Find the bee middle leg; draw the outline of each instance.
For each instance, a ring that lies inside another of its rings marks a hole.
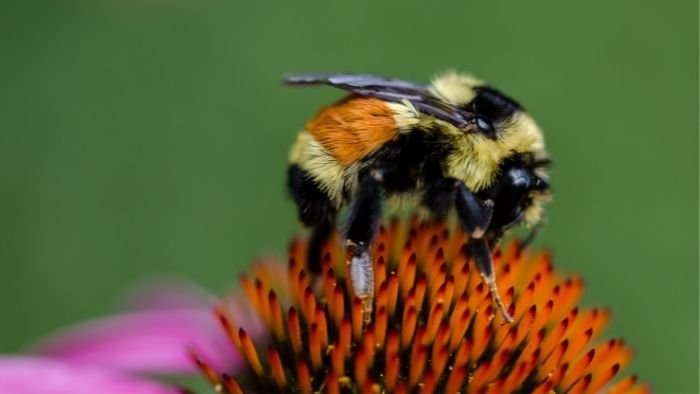
[[[383,172],[379,170],[369,170],[360,175],[358,193],[350,209],[346,233],[346,248],[350,277],[355,295],[362,300],[365,324],[371,321],[372,306],[374,293],[374,270],[372,257],[370,253],[370,248],[377,231],[381,215],[381,183],[383,179]]]
[[[461,225],[471,238],[482,238],[486,230],[489,226],[493,212],[493,200],[482,201],[471,192],[462,181],[452,178],[440,178],[431,182],[426,188],[422,197],[422,204],[429,209],[434,216],[442,218],[455,206],[457,213]]]

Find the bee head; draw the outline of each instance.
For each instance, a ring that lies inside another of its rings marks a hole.
[[[431,93],[449,105],[458,109],[466,120],[465,126],[452,128],[448,133],[457,139],[456,151],[449,160],[450,166],[449,172],[477,190],[489,185],[497,174],[500,163],[511,156],[527,153],[545,157],[543,135],[534,120],[518,102],[496,89],[469,75],[450,72],[439,76],[433,80],[430,87]]]

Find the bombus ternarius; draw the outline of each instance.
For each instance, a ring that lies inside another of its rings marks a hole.
[[[543,203],[549,198],[548,169],[550,162],[539,127],[521,105],[499,91],[468,75],[450,72],[436,77],[429,86],[393,79],[387,79],[370,75],[330,73],[288,75],[284,82],[293,85],[325,84],[349,91],[349,95],[334,104],[324,108],[308,122],[291,149],[288,173],[288,187],[297,206],[300,220],[313,229],[309,252],[310,266],[320,268],[320,248],[333,229],[338,211],[349,204],[349,216],[344,235],[350,275],[355,293],[364,303],[366,320],[371,314],[374,285],[370,247],[377,230],[384,198],[412,198],[419,208],[436,218],[444,217],[454,207],[458,221],[469,236],[468,247],[496,304],[507,321],[511,321],[497,290],[491,254],[506,229],[518,223],[537,224],[543,217]]]

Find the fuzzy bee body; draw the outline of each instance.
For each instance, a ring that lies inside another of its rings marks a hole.
[[[428,86],[367,75],[333,74],[310,74],[289,76],[285,81],[290,84],[325,84],[348,90],[350,94],[338,102],[320,110],[298,135],[290,153],[288,187],[298,207],[300,221],[314,229],[310,247],[311,266],[318,266],[320,249],[333,228],[338,211],[345,206],[351,206],[346,231],[348,262],[356,293],[370,308],[373,287],[367,285],[372,272],[369,248],[376,232],[383,200],[395,198],[412,200],[431,217],[444,217],[452,208],[470,237],[469,245],[476,262],[504,316],[509,320],[495,286],[490,249],[508,228],[518,223],[534,224],[542,219],[542,205],[548,198],[547,168],[549,161],[541,132],[532,118],[517,102],[470,76],[449,72],[437,78]]]

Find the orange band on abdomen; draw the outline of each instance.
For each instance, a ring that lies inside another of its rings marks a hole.
[[[397,134],[397,129],[393,111],[380,99],[356,96],[351,96],[336,104],[322,109],[307,125],[307,129],[320,144],[329,151],[334,158],[343,165],[349,165],[359,160],[378,149]]]

